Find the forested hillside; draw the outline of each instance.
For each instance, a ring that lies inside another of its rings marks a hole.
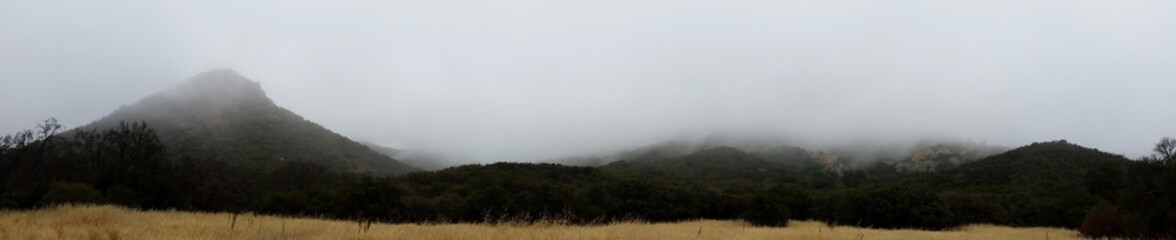
[[[1160,143],[1155,157],[1134,161],[1064,141],[1036,143],[944,171],[932,172],[902,172],[885,163],[833,171],[818,158],[768,159],[730,147],[705,148],[685,155],[649,160],[616,162],[602,167],[571,167],[554,164],[508,163],[459,166],[436,171],[382,177],[339,170],[316,162],[291,161],[269,170],[242,167],[227,162],[176,158],[146,123],[125,123],[106,131],[76,133],[72,139],[55,133],[54,121],[46,121],[43,128],[3,138],[2,202],[6,208],[28,208],[68,202],[110,203],[149,209],[169,208],[210,211],[242,211],[351,219],[359,218],[393,222],[460,222],[531,221],[556,218],[573,223],[588,224],[624,219],[675,221],[694,219],[742,219],[758,225],[783,226],[791,219],[815,219],[829,224],[881,228],[949,229],[963,224],[984,223],[1019,226],[1053,226],[1077,228],[1090,235],[1173,236],[1173,212],[1170,186],[1174,179],[1170,138]]]

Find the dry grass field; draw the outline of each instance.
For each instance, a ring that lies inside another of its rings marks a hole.
[[[830,228],[818,222],[794,222],[787,228],[768,228],[748,227],[743,222],[706,220],[666,224],[632,223],[620,223],[598,226],[525,225],[447,224],[428,225],[406,224],[372,224],[368,232],[361,232],[359,226],[354,222],[252,215],[239,215],[235,226],[231,226],[231,215],[226,213],[200,213],[169,211],[138,211],[112,206],[61,206],[37,211],[12,211],[0,212],[0,239],[20,240],[27,239],[440,239],[844,239],[848,240],[867,239],[1057,239],[1081,239],[1074,230],[1047,228],[1015,228],[985,225],[968,226],[956,231],[879,230],[845,227]]]

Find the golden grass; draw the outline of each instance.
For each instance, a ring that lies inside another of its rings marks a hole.
[[[230,229],[231,214],[225,213],[201,213],[170,211],[138,211],[112,206],[66,206],[30,211],[12,211],[0,212],[0,239],[22,240],[27,239],[831,239],[1034,239],[1081,239],[1074,230],[1047,228],[1016,228],[986,225],[976,225],[964,227],[957,231],[878,230],[847,227],[830,228],[819,222],[794,222],[785,228],[748,227],[744,222],[704,220],[676,223],[618,223],[596,226],[524,225],[448,224],[373,224],[368,232],[361,232],[355,222],[253,215],[249,214],[239,215],[236,226]]]

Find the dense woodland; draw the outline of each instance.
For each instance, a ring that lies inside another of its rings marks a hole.
[[[121,123],[109,129],[77,129],[61,135],[62,127],[52,118],[34,129],[0,137],[0,207],[14,209],[28,209],[64,203],[104,203],[151,209],[242,212],[398,222],[480,222],[556,220],[579,224],[595,224],[630,218],[657,222],[696,219],[743,219],[754,225],[786,226],[789,219],[814,219],[837,225],[889,228],[949,229],[963,224],[984,223],[1018,226],[1050,226],[1076,228],[1088,236],[1176,237],[1176,183],[1176,140],[1167,137],[1155,146],[1155,155],[1135,161],[1062,141],[1037,143],[935,172],[905,172],[882,162],[859,168],[833,169],[795,147],[783,147],[769,155],[753,154],[730,147],[705,148],[682,156],[644,158],[615,162],[599,167],[576,167],[553,164],[505,163],[451,167],[442,170],[386,176],[341,171],[310,161],[284,161],[271,168],[242,167],[231,159],[216,159],[171,153],[152,128],[144,123]]]

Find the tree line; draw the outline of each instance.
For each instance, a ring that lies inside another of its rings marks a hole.
[[[290,160],[264,169],[239,166],[231,159],[202,159],[171,153],[146,123],[121,123],[110,129],[75,129],[60,135],[62,127],[52,118],[31,129],[0,138],[0,208],[27,209],[66,203],[115,204],[144,209],[244,212],[343,219],[361,218],[389,222],[507,222],[562,221],[574,224],[597,224],[623,220],[639,220],[656,222],[701,219],[735,219],[762,226],[786,226],[790,219],[817,220],[830,224],[882,228],[949,229],[967,224],[986,223],[1016,226],[1053,226],[1075,228],[1090,237],[1121,236],[1164,239],[1176,236],[1176,199],[1171,192],[1176,179],[1176,141],[1166,137],[1156,147],[1156,155],[1135,161],[1064,142],[1038,143],[940,172],[901,172],[884,162],[861,168],[832,171],[814,160],[771,161],[731,148],[713,148],[676,158],[656,161],[618,162],[601,167],[583,167],[530,163],[500,163],[452,167],[443,170],[388,176],[344,172],[316,163]]]

